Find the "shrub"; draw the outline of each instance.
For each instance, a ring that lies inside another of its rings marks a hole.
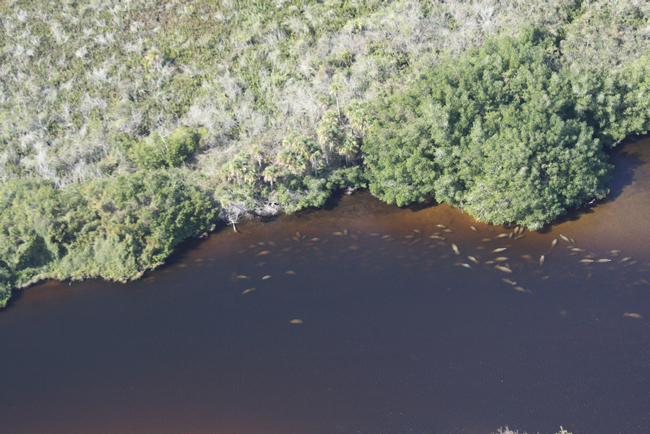
[[[527,29],[519,39],[507,37],[488,40],[483,48],[470,51],[458,61],[449,61],[428,71],[404,88],[382,94],[369,107],[375,120],[365,141],[363,150],[371,192],[389,203],[404,205],[434,196],[437,201],[461,207],[480,220],[496,224],[516,222],[537,230],[569,209],[587,201],[604,197],[608,191],[604,183],[610,170],[600,142],[583,114],[577,111],[570,78],[562,72],[554,40],[538,28]]]
[[[169,167],[179,167],[198,150],[201,136],[198,132],[186,126],[182,126],[175,129],[171,135],[164,137],[157,133],[152,134],[145,139],[135,143],[131,151],[134,163],[141,168],[154,169]]]

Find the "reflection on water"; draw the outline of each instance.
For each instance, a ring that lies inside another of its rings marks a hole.
[[[0,316],[0,416],[5,432],[94,433],[489,433],[504,425],[530,432],[555,433],[561,424],[574,433],[650,433],[650,300],[650,258],[646,247],[650,239],[650,201],[638,199],[650,188],[649,151],[634,143],[616,154],[622,176],[615,178],[614,199],[539,232],[487,226],[450,207],[428,205],[402,209],[386,206],[364,193],[337,198],[326,209],[242,224],[239,235],[228,229],[189,246],[143,280],[125,285],[92,281],[81,283],[48,283],[29,289]]]

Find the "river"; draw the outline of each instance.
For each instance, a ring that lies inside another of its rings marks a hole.
[[[401,209],[383,204],[365,192],[334,198],[322,209],[241,223],[239,234],[225,228],[204,240],[185,243],[165,266],[128,285],[94,280],[74,283],[46,282],[21,292],[0,315],[0,425],[6,433],[216,433],[239,434],[457,433],[488,434],[505,425],[530,433],[556,433],[561,425],[575,434],[649,433],[650,423],[650,140],[630,141],[611,155],[616,167],[610,186],[613,192],[605,201],[571,214],[538,233],[484,225],[460,211],[444,205],[425,204]]]

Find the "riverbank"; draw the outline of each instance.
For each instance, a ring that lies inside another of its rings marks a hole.
[[[120,203],[100,195],[96,204],[88,207],[104,209],[106,219],[113,219],[123,213],[120,232],[113,234],[114,240],[110,238],[110,224],[105,231],[94,229],[86,235],[99,234],[110,254],[101,256],[105,262],[95,264],[82,257],[88,254],[83,248],[84,243],[97,251],[97,242],[92,238],[84,239],[84,229],[72,245],[75,253],[51,268],[46,264],[36,275],[25,274],[25,280],[18,283],[19,288],[47,278],[81,280],[94,277],[123,281],[139,278],[146,270],[162,264],[181,241],[191,234],[197,235],[204,232],[206,225],[213,224],[216,212],[206,195],[201,201],[186,200],[193,195],[200,197],[202,192],[194,187],[184,187],[186,193],[177,191],[165,197],[164,183],[177,182],[178,175],[133,182],[140,190],[137,196],[142,208],[133,205],[133,199],[120,193]],[[611,160],[615,167],[608,185],[611,190],[610,196],[583,209],[575,210],[538,232],[526,231],[526,239],[520,241],[541,252],[545,250],[534,247],[536,243],[543,244],[551,237],[557,239],[564,234],[603,251],[620,249],[621,240],[625,240],[626,250],[632,256],[646,258],[649,239],[640,234],[650,233],[650,205],[644,199],[645,191],[650,191],[650,177],[645,169],[650,161],[650,138],[626,141],[612,152]],[[473,225],[485,228],[493,227],[477,223],[472,216],[448,205],[430,202],[405,208],[414,211],[407,226],[429,228],[433,232],[432,222],[443,221],[457,223],[466,229]],[[325,211],[335,208],[339,203],[353,200],[370,215],[376,209],[382,216],[383,225],[396,226],[388,217],[392,215],[404,221],[404,215],[399,212],[400,208],[380,203],[365,190],[357,190],[353,197],[341,194],[331,198],[324,206]],[[166,213],[155,217],[165,229],[168,219],[175,219],[178,233],[173,239],[161,240],[154,229],[146,229],[137,223],[139,219],[149,219],[158,213],[159,204],[166,201]],[[310,209],[293,214],[277,216],[257,217],[242,223],[244,228],[248,225],[257,226],[265,221],[278,219],[293,227],[318,210]],[[135,248],[142,252],[139,260],[120,264],[114,262],[127,255],[119,254],[120,250],[131,251]],[[42,206],[50,201],[55,189],[40,187],[35,197]],[[79,212],[78,201],[61,198],[49,206],[60,207],[67,200],[72,208],[59,214]],[[38,222],[23,218],[23,224],[37,232],[39,225],[48,225],[47,221],[43,222],[41,213]],[[92,225],[102,220],[91,217],[83,225]],[[5,283],[5,301],[9,297],[11,283]],[[335,219],[345,223],[346,215],[337,215]],[[68,218],[68,226],[78,224]],[[202,205],[192,210],[186,206]],[[15,205],[20,208],[31,201]],[[374,229],[381,232],[382,225]],[[225,226],[222,231],[231,231]],[[173,207],[170,200],[177,202]]]
[[[586,228],[580,237],[572,230],[580,219],[562,223],[547,234],[482,225],[460,211],[446,205],[399,207],[386,205],[366,192],[336,197],[326,208],[242,222],[237,233],[228,228],[180,246],[162,267],[127,285],[92,280],[83,282],[48,282],[22,291],[0,317],[0,368],[12,374],[0,377],[0,416],[8,432],[104,433],[134,430],[146,434],[184,431],[259,434],[387,432],[487,433],[507,424],[531,432],[556,432],[560,424],[575,434],[647,433],[648,399],[644,362],[648,356],[650,304],[644,280],[650,281],[647,250],[638,255],[629,247],[647,235],[643,231],[622,239],[600,239]],[[641,192],[632,180],[618,198]],[[647,166],[634,166],[635,180]],[[595,207],[592,220],[603,224]],[[575,239],[576,244],[560,239],[559,234]]]
[[[540,228],[570,209],[605,198],[610,168],[604,152],[630,134],[642,134],[650,129],[647,113],[650,63],[647,28],[650,6],[624,2],[612,6],[601,0],[589,4],[569,1],[559,9],[554,2],[529,3],[426,3],[403,0],[354,3],[309,1],[272,3],[156,2],[70,3],[59,8],[29,0],[3,6],[2,51],[7,59],[1,72],[0,127],[0,306],[5,304],[13,289],[45,278],[81,279],[93,276],[122,281],[133,279],[165,259],[180,241],[207,231],[219,220],[234,225],[246,214],[269,215],[325,205],[332,192],[367,187],[378,198],[401,206],[433,199],[465,210],[483,222]]]

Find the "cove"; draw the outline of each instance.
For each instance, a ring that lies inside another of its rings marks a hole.
[[[650,140],[625,143],[612,157],[615,166],[609,199],[574,213],[538,233],[511,234],[514,230],[476,223],[470,216],[448,206],[431,204],[401,209],[383,204],[364,192],[336,198],[323,209],[242,223],[238,234],[227,228],[203,240],[188,243],[161,268],[147,274],[142,280],[123,285],[98,281],[44,283],[23,291],[0,315],[0,418],[3,432],[30,433],[328,433],[489,433],[504,425],[527,432],[556,433],[561,425],[575,434],[644,433],[650,432],[650,199]]]

